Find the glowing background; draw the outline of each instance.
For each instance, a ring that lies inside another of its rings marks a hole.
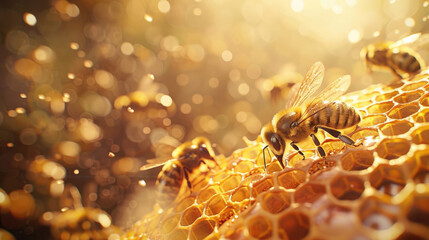
[[[297,82],[313,62],[322,61],[326,68],[325,80],[329,81],[344,74],[352,75],[352,91],[373,83],[392,80],[392,73],[374,73],[369,75],[359,58],[360,49],[370,43],[387,40],[396,40],[415,32],[428,33],[429,10],[427,1],[352,1],[310,1],[296,0],[288,1],[250,0],[144,1],[140,0],[120,1],[59,0],[30,3],[23,1],[4,3],[0,10],[1,58],[0,147],[1,151],[0,202],[2,225],[19,237],[46,233],[41,220],[49,220],[45,213],[76,207],[69,194],[75,185],[82,195],[82,204],[87,207],[101,208],[113,216],[113,224],[127,227],[142,215],[136,213],[150,209],[150,203],[143,205],[137,196],[148,196],[140,179],[144,178],[149,183],[155,179],[156,171],[143,175],[136,173],[148,158],[168,155],[166,144],[188,140],[203,134],[216,144],[219,152],[227,155],[244,144],[242,137],[256,138],[262,126],[285,104],[282,100],[270,103],[269,92],[274,85],[287,81]],[[428,55],[427,47],[419,51],[424,57]],[[19,203],[28,203],[24,209],[18,209]],[[280,77],[271,78],[280,73]]]

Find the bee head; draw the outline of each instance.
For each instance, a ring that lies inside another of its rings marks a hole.
[[[288,137],[292,127],[293,129],[298,123],[299,117],[300,119],[300,115],[299,113],[295,111],[291,111],[281,115],[277,114],[280,117],[273,119],[273,123],[275,123],[275,131],[287,138]]]
[[[281,136],[274,132],[274,130],[271,124],[268,124],[262,129],[261,134],[262,138],[265,144],[267,144],[272,152],[274,153],[279,161],[282,161],[283,155],[285,151],[285,142]]]

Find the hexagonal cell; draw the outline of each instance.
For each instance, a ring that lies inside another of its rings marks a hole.
[[[376,96],[375,99],[378,103],[379,102],[386,100],[389,100],[398,94],[398,91],[395,90],[393,91],[381,94]]]
[[[365,129],[360,129],[354,133],[352,133],[354,134],[350,137],[356,141],[360,139],[362,139],[368,137],[375,137],[379,136],[379,133],[377,129],[367,128],[363,128]]]
[[[205,214],[208,216],[216,215],[217,214],[221,212],[227,205],[227,203],[224,198],[221,194],[219,194],[215,196],[207,203],[205,210]]]
[[[420,110],[420,106],[416,103],[410,103],[412,104],[400,105],[396,106],[390,111],[387,114],[390,118],[395,119],[402,119],[412,115]]]
[[[271,173],[278,172],[282,170],[283,170],[283,169],[280,164],[279,161],[275,160],[273,161],[267,165],[267,173]]]
[[[377,90],[372,90],[366,89],[369,91],[361,91],[361,94],[359,94],[359,99],[360,101],[367,100],[368,100],[374,97],[375,96],[379,95],[381,93]]]
[[[250,188],[245,186],[244,186],[237,189],[232,193],[231,197],[231,201],[236,202],[242,202],[244,200],[249,198],[250,196]]]
[[[374,126],[380,123],[384,123],[387,119],[388,118],[384,115],[371,115],[369,116],[365,116],[359,124],[359,126],[364,127]]]
[[[415,195],[411,204],[408,208],[407,211],[407,215],[406,215],[409,220],[416,223],[424,225],[429,228],[429,209],[428,205],[429,199],[429,193],[425,193],[417,194]]]
[[[311,183],[308,183],[298,188],[294,194],[294,199],[296,203],[312,203],[314,202],[326,193],[326,189],[324,185]]]
[[[421,105],[425,106],[429,106],[429,93],[425,93],[427,94],[423,95],[419,101]]]
[[[410,170],[408,171],[413,173],[411,175],[415,183],[421,183],[428,184],[429,182],[429,149],[425,149],[425,150],[418,151],[414,154],[414,158],[410,159],[410,161],[415,160],[416,165],[417,165],[413,171]],[[413,166],[409,167],[410,168]]]
[[[218,214],[218,220],[219,226],[221,225],[230,219],[237,214],[233,207],[227,207]]]
[[[429,144],[429,126],[425,126],[421,127],[411,133],[412,141],[413,143],[420,144]]]
[[[197,199],[197,204],[203,203],[204,202],[211,198],[212,196],[216,194],[220,191],[217,186],[210,186],[204,189],[198,194]]]
[[[313,161],[311,165],[308,170],[308,172],[311,176],[312,175],[321,171],[330,169],[331,168],[335,166],[336,166],[336,161],[331,160],[328,158],[330,158],[329,156],[324,159],[316,160],[318,161]],[[345,145],[343,143],[339,143],[343,146]],[[324,146],[324,148],[326,152],[326,148]],[[337,149],[339,149],[338,147]]]
[[[417,81],[419,82],[415,82],[409,83],[402,87],[401,90],[406,91],[410,91],[415,90],[424,86],[427,84],[427,81]]]
[[[385,102],[374,104],[368,107],[367,110],[369,114],[385,113],[386,112],[390,110],[394,105],[394,103],[390,101],[386,101],[388,102]]]
[[[179,228],[177,229],[175,229],[170,235],[169,234],[167,238],[170,239],[187,240],[188,238],[188,230]]]
[[[363,108],[368,106],[374,103],[372,100],[363,100],[365,101],[360,101],[355,103],[354,102],[352,106],[356,108]]]
[[[204,239],[204,238],[212,233],[215,227],[216,223],[215,221],[208,219],[203,218],[205,219],[200,219],[193,224],[190,231],[190,239]]]
[[[341,159],[341,165],[343,169],[348,171],[361,170],[367,169],[369,167],[373,165],[374,159],[373,152],[368,150],[353,149],[349,149],[351,150],[345,154]]]
[[[181,212],[187,208],[195,203],[195,197],[193,196],[189,196],[181,200],[179,204],[176,206],[175,211],[177,212]]]
[[[225,192],[235,188],[238,187],[241,182],[242,178],[241,175],[233,175],[223,180],[220,184],[221,189]]]
[[[405,187],[406,183],[406,178],[401,167],[399,166],[379,165],[370,173],[369,178],[370,183],[374,188],[383,193],[391,196],[395,196]]]
[[[303,172],[305,171],[294,169],[296,170],[290,170],[279,174],[277,178],[279,185],[287,189],[294,189],[300,185],[300,184],[305,182],[306,178],[306,172]]]
[[[373,197],[371,197],[364,200],[361,204],[359,210],[359,217],[364,227],[367,227],[376,230],[384,230],[388,229],[394,225],[397,221],[397,217],[400,212],[400,206],[391,204],[385,203],[380,200]]]
[[[191,206],[183,212],[182,217],[180,223],[183,226],[187,226],[191,224],[202,215],[202,210],[197,206]]]
[[[410,142],[408,140],[399,138],[394,138],[396,139],[383,139],[376,148],[375,150],[378,154],[379,157],[389,160],[395,159],[406,154],[409,150],[411,146]]]
[[[291,203],[290,195],[292,195],[290,193],[283,190],[275,189],[276,190],[271,190],[267,192],[265,192],[262,198],[261,204],[264,209],[269,212],[273,214],[279,213],[280,212],[289,207]]]
[[[278,221],[278,233],[280,239],[284,239],[295,240],[302,239],[308,235],[310,231],[310,221],[307,215],[297,211],[289,212],[280,217]]]
[[[380,127],[381,132],[385,135],[388,136],[393,136],[403,134],[409,131],[414,125],[414,124],[408,121],[404,120],[399,120],[401,121],[395,121],[384,124]]]
[[[235,166],[235,168],[234,168],[236,172],[241,173],[246,173],[253,169],[254,167],[254,163],[250,161],[246,160],[244,160],[242,161]]]
[[[261,193],[266,191],[270,189],[270,188],[274,186],[274,185],[273,181],[271,177],[269,177],[261,180],[253,184],[252,193],[255,197]]]
[[[355,226],[359,224],[351,209],[344,207],[336,205],[328,205],[315,215],[314,219],[314,223],[320,227],[323,227],[323,225],[328,226],[331,228],[341,229],[343,227]],[[347,237],[341,235],[343,234],[347,235],[349,232],[343,232],[337,231],[335,237],[338,239],[347,239]]]
[[[180,219],[180,214],[178,214],[173,216],[172,216],[168,218],[161,223],[161,233],[163,234],[167,234],[174,230],[176,227]]]
[[[414,120],[414,121],[419,122],[429,122],[429,108],[425,108],[423,109],[414,115],[412,116]]]
[[[391,83],[385,86],[384,86],[383,90],[386,91],[391,90],[395,90],[404,85],[404,82],[402,81],[395,81]]]
[[[252,217],[248,220],[247,225],[248,230],[250,235],[255,238],[260,239],[266,239],[271,237],[272,231],[272,225],[271,220],[263,216],[257,216],[259,215]]]
[[[363,181],[360,177],[356,176],[348,175],[341,175],[336,177],[332,180],[330,184],[331,190],[332,195],[336,198],[340,200],[354,200],[359,199],[365,189],[365,187]]]
[[[399,95],[394,98],[394,101],[398,103],[408,103],[414,101],[418,99],[423,95],[423,91],[422,90],[418,90],[416,91],[410,92],[406,92]]]

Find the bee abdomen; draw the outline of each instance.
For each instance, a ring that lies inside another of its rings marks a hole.
[[[331,102],[327,103],[325,108],[317,113],[315,117],[316,123],[315,125],[321,126],[325,126],[329,128],[338,129],[342,129],[351,127],[359,123],[361,119],[359,114],[356,109],[343,102]]]
[[[400,52],[392,54],[392,59],[391,59],[394,65],[395,65],[401,70],[408,73],[417,73],[421,71],[421,64],[413,54],[409,54],[408,52]]]
[[[162,170],[159,175],[156,184],[158,189],[157,194],[157,201],[162,208],[168,207],[174,200],[177,196],[180,190],[183,180],[183,172],[182,167],[176,166],[172,166]]]

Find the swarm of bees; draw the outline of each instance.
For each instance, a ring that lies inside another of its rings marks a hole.
[[[207,164],[207,160],[213,162],[216,166],[216,161],[214,158],[215,154],[211,144],[207,138],[201,137],[197,137],[191,141],[185,142],[174,150],[171,155],[172,159],[169,160],[165,158],[159,158],[148,160],[148,164],[141,167],[140,170],[146,170],[161,166],[163,167],[157,178],[156,185],[158,189],[157,194],[157,203],[163,208],[165,208],[173,202],[180,191],[184,178],[186,181],[188,187],[192,192],[192,187],[190,177],[191,174],[199,168],[204,163],[210,171],[212,165]]]
[[[334,81],[313,98],[312,96],[318,89],[322,82],[324,74],[324,67],[322,63],[316,62],[310,69],[302,82],[294,86],[289,97],[286,108],[277,113],[273,118],[271,123],[269,123],[262,128],[261,135],[264,142],[274,154],[283,168],[285,167],[283,159],[286,151],[287,142],[305,158],[305,156],[296,144],[310,136],[316,146],[321,157],[325,157],[326,154],[315,134],[320,129],[325,131],[334,137],[349,145],[355,145],[354,140],[335,129],[343,129],[355,126],[362,120],[357,110],[343,102],[333,101],[343,94],[348,88],[350,84],[350,75],[343,76]]]
[[[401,79],[405,77],[412,76],[419,73],[425,66],[424,60],[422,58],[410,45],[417,49],[421,46],[429,42],[429,35],[427,34],[416,33],[405,37],[395,42],[389,41],[382,42],[371,44],[361,50],[361,57],[369,70],[370,71],[380,69],[388,69]]]

